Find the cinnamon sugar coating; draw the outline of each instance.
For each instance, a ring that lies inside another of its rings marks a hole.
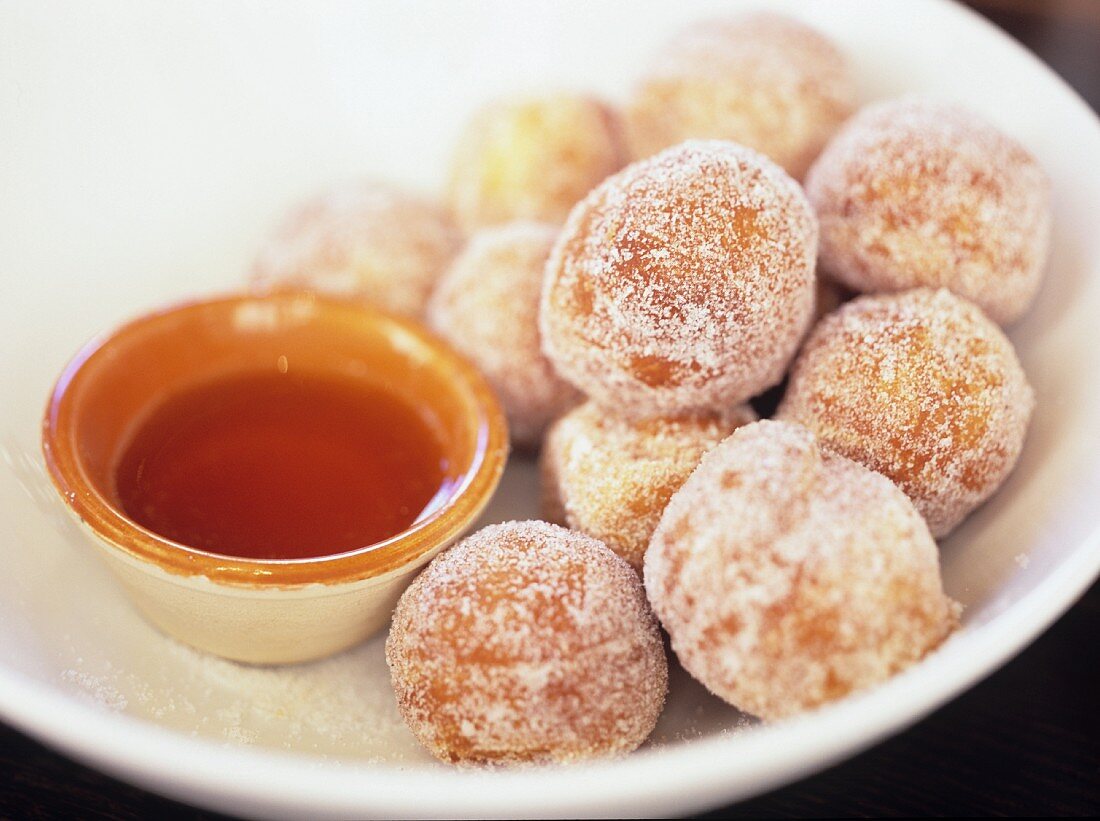
[[[541,521],[489,525],[436,558],[407,590],[398,603],[385,650],[400,711],[413,733],[438,759],[453,763],[567,762],[630,752],[645,740],[657,722],[667,692],[667,665],[660,633],[636,574],[626,563],[595,539]]]
[[[779,382],[811,318],[818,230],[811,209],[798,185],[765,156],[737,144],[717,141],[691,141],[634,164],[602,183],[573,210],[548,262],[540,315],[544,350],[561,374],[605,408],[631,419],[708,413],[733,406]]]
[[[645,589],[682,665],[711,691],[741,709],[770,721],[789,717],[879,683],[916,662],[941,643],[956,625],[958,607],[942,591],[936,544],[910,501],[887,479],[819,446],[810,432],[799,425],[764,420],[741,428],[707,455],[667,506],[645,558]]]
[[[947,535],[967,514],[996,491],[1013,468],[1021,451],[1035,398],[1009,339],[978,307],[946,290],[917,289],[897,294],[857,297],[817,325],[795,362],[778,417],[809,426],[824,445],[890,478],[911,498],[936,538]]]
[[[945,287],[975,302],[1001,325],[1010,323],[1027,311],[1040,285],[1050,246],[1051,210],[1049,181],[1033,156],[1022,146],[974,114],[960,108],[917,99],[906,99],[869,106],[849,121],[822,154],[807,177],[806,190],[821,223],[821,272],[860,292],[891,292],[919,286]]]
[[[559,377],[542,352],[537,319],[545,264],[559,229],[541,223],[517,222],[487,229],[474,235],[439,283],[428,306],[428,319],[433,328],[476,364],[494,388],[506,412],[514,445],[529,448],[537,447],[548,424],[583,398],[573,387]]]
[[[258,290],[303,289],[356,298],[403,315],[421,317],[433,286],[462,246],[463,236],[447,211],[428,200],[374,180],[341,186],[314,198],[291,213],[261,250],[252,268],[251,285]]]
[[[622,168],[628,160],[618,113],[605,103],[585,95],[560,93],[548,95],[496,101],[479,110],[462,131],[452,162],[447,197],[461,224],[468,230],[518,219],[562,223],[575,203],[604,178]]]
[[[633,157],[644,157],[689,138],[716,138],[739,142],[766,154],[800,180],[825,143],[855,108],[855,86],[846,58],[828,38],[797,20],[773,13],[751,13],[727,19],[702,21],[684,30],[667,43],[636,88],[627,110],[628,131]]]
[[[640,572],[646,548],[668,500],[694,470],[702,456],[739,426],[756,420],[756,415],[748,405],[736,406],[729,414],[673,419],[657,419],[633,423],[608,413],[590,401],[561,417],[549,430],[541,455],[544,516],[599,539]]]

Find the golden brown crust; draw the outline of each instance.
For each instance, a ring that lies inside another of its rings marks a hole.
[[[626,164],[626,150],[617,112],[602,101],[584,95],[558,94],[537,97],[503,100],[485,106],[468,122],[459,140],[452,162],[447,197],[461,224],[468,230],[519,219],[562,224],[572,207],[603,179]]]
[[[997,322],[1007,325],[1022,315],[1031,304],[1041,282],[1050,244],[1051,216],[1049,181],[1030,152],[977,116],[960,108],[917,99],[906,99],[869,106],[854,117],[827,147],[807,177],[806,190],[821,222],[820,260],[823,273],[860,292],[891,292],[919,286],[945,287],[975,302]]]
[[[1035,399],[1009,339],[977,307],[945,290],[918,289],[897,294],[859,297],[818,323],[796,360],[778,417],[808,426],[826,446],[887,476],[909,495],[936,537],[945,536],[970,512],[997,489],[1014,466],[1022,447]]]
[[[844,55],[823,35],[798,21],[773,13],[752,13],[728,19],[702,21],[679,33],[664,47],[636,89],[627,110],[628,133],[634,158],[646,157],[688,138],[725,139],[740,143],[766,154],[799,180],[832,134],[855,108],[855,85]]]
[[[709,453],[668,505],[645,556],[646,591],[684,668],[717,695],[743,710],[769,720],[785,718],[875,685],[914,663],[942,642],[956,624],[958,607],[942,592],[936,544],[910,501],[886,478],[819,447],[808,429],[788,423],[764,421],[743,427]]]
[[[542,453],[542,471],[544,515],[601,540],[640,572],[648,542],[669,499],[696,467],[702,456],[740,426],[757,419],[749,405],[736,406],[729,414],[654,420],[634,424],[609,414],[589,401],[562,417],[550,429]]]
[[[251,279],[256,290],[303,289],[356,298],[406,316],[421,317],[432,289],[462,245],[463,236],[447,211],[428,200],[376,181],[366,181],[339,187],[310,200],[291,213],[263,247],[254,264]]]
[[[738,404],[780,381],[812,314],[816,223],[800,187],[777,166],[757,152],[726,142],[693,140],[631,166],[604,182],[573,210],[548,263],[540,314],[544,349],[560,374],[612,412],[634,419],[709,413]]]
[[[628,565],[595,539],[543,522],[511,522],[482,529],[435,559],[404,593],[396,609],[386,651],[400,711],[413,733],[439,759],[453,763],[567,762],[630,752],[646,739],[661,713],[667,688],[667,668],[662,640],[637,576]]]
[[[546,260],[557,235],[557,227],[541,223],[515,222],[488,229],[474,235],[439,283],[428,306],[428,319],[433,328],[478,366],[494,388],[506,412],[513,444],[522,448],[537,448],[549,423],[582,400],[582,395],[560,377],[542,352],[538,324],[538,309]]]

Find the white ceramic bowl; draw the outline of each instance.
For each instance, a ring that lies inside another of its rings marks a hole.
[[[868,100],[914,91],[956,100],[984,114],[1032,149],[1052,176],[1056,219],[1050,273],[1035,308],[1011,333],[1038,396],[1035,418],[1020,465],[1006,487],[942,545],[947,591],[966,605],[963,629],[935,655],[889,684],[791,723],[742,730],[742,718],[681,675],[652,744],[624,760],[572,768],[499,773],[456,772],[431,763],[397,718],[378,638],[328,661],[280,670],[248,668],[198,654],[158,634],[134,613],[66,519],[44,477],[37,453],[38,419],[52,380],[81,341],[157,303],[238,284],[264,234],[285,208],[329,182],[366,173],[433,188],[443,179],[448,152],[463,117],[491,95],[519,88],[573,86],[621,99],[644,58],[672,27],[736,6],[728,0],[662,2],[440,3],[279,5],[261,14],[248,5],[118,3],[114,6],[3,5],[0,16],[0,272],[8,286],[0,307],[1,361],[0,456],[0,712],[6,720],[88,764],[178,799],[232,812],[289,816],[485,816],[685,813],[758,792],[827,765],[916,720],[1002,664],[1069,606],[1100,569],[1100,359],[1093,354],[1100,303],[1100,238],[1094,215],[1100,196],[1100,126],[1082,102],[1044,66],[974,14],[940,1],[779,3],[829,32],[852,54]],[[485,520],[533,515],[536,489],[531,463],[512,464]]]

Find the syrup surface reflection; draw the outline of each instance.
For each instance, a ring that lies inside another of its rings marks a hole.
[[[338,554],[362,548],[398,534],[445,502],[453,492],[441,441],[417,409],[392,393],[357,380],[290,371],[243,373],[204,383],[169,397],[142,421],[125,448],[115,474],[118,501],[128,516],[144,527],[178,543],[212,553],[258,559],[295,559]]]

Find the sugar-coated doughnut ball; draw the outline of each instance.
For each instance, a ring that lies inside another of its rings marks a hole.
[[[798,184],[763,155],[734,143],[692,140],[630,166],[601,184],[573,210],[549,260],[540,314],[544,349],[562,375],[603,406],[631,419],[704,413],[729,408],[779,382],[809,322],[813,306],[817,230],[814,216]]]
[[[855,108],[855,86],[845,57],[829,39],[801,22],[773,13],[752,13],[728,19],[703,21],[688,28],[669,41],[636,88],[627,111],[628,133],[633,156],[644,157],[689,138],[715,138],[735,141],[765,153],[799,180],[833,133]]]
[[[684,668],[715,694],[742,710],[770,721],[789,717],[879,683],[916,662],[941,643],[955,626],[958,607],[943,593],[936,544],[910,501],[888,479],[819,446],[806,427],[764,420],[741,428],[709,453],[667,506],[646,554],[644,573],[647,594]]]
[[[977,303],[993,320],[1006,325],[1023,314],[1036,296],[1047,260],[1051,230],[1051,205],[1048,178],[1033,156],[1021,145],[974,114],[956,107],[914,99],[885,102],[866,108],[848,122],[817,161],[807,179],[807,193],[819,216],[821,231],[820,265],[824,274],[860,292],[891,292],[919,286],[945,287]]]
[[[792,368],[789,384],[778,417],[805,425],[815,432],[822,444],[890,478],[911,498],[936,538],[945,536],[972,510],[996,491],[1014,466],[1021,451],[1034,402],[1033,393],[1009,339],[977,306],[944,290],[918,289],[897,294],[859,297],[818,323]]]
[[[647,545],[668,500],[690,475],[706,452],[728,436],[737,427],[757,419],[749,405],[739,405],[726,414],[629,422],[589,401],[560,418],[550,429],[541,454],[542,490],[545,516],[601,540],[640,572]]]
[[[490,104],[476,113],[463,130],[452,162],[449,183],[449,200],[462,225],[468,229],[524,218],[561,224],[575,203],[607,176],[619,170],[626,162],[626,149],[618,114],[605,103],[584,95],[561,93],[544,96],[504,100]]]
[[[530,521],[487,526],[436,558],[401,596],[385,649],[400,712],[416,737],[440,760],[455,763],[565,762],[631,752],[649,736],[662,709],[667,689],[667,666],[661,636],[635,571],[598,540],[545,522]]]
[[[450,215],[434,203],[383,183],[369,181],[340,187],[309,201],[291,213],[259,253],[252,272],[252,285],[260,291],[287,288],[313,290],[362,300],[397,313],[415,317],[421,316],[433,287],[462,245],[463,237]]]
[[[542,352],[537,318],[545,264],[558,232],[557,227],[533,222],[516,222],[486,229],[474,235],[441,280],[429,304],[428,322],[446,339],[480,368],[496,391],[507,414],[513,442],[520,447],[537,447],[548,424],[582,399],[580,393],[559,377]]]

